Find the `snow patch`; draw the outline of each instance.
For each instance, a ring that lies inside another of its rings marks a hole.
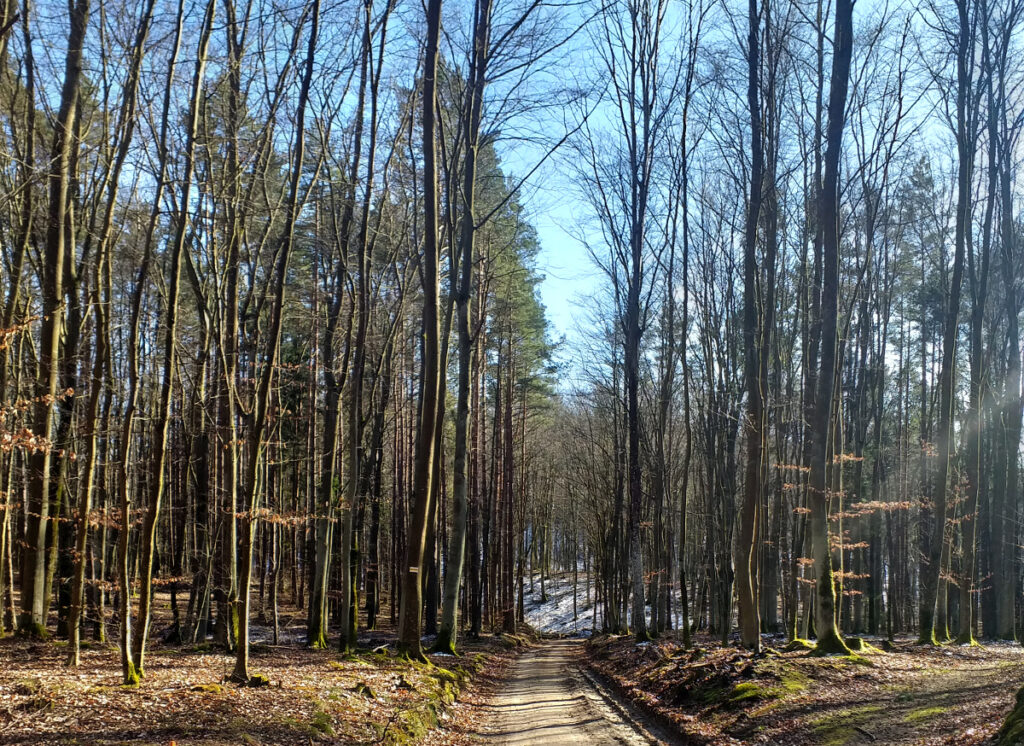
[[[600,629],[601,617],[599,611],[595,622],[593,603],[594,595],[593,585],[590,593],[591,603],[587,604],[586,575],[579,573],[575,587],[572,573],[563,573],[547,576],[544,580],[545,597],[542,601],[540,579],[539,575],[533,577],[532,592],[528,581],[524,593],[524,612],[527,622],[540,633],[573,636],[591,636],[595,625]],[[574,610],[574,589],[575,591],[575,613]]]

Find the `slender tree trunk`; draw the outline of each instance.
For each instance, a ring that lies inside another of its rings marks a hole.
[[[51,460],[49,441],[53,431],[53,419],[58,393],[60,342],[63,319],[63,277],[65,262],[70,174],[75,123],[82,71],[83,49],[90,9],[90,0],[76,0],[70,9],[68,44],[59,108],[55,122],[48,175],[49,205],[42,280],[43,317],[40,343],[37,387],[39,394],[33,409],[34,432],[43,442],[43,447],[30,454],[30,479],[25,554],[22,579],[20,632],[32,636],[45,636],[46,534],[48,524]]]
[[[741,644],[756,653],[760,651],[760,624],[759,581],[756,570],[756,557],[759,541],[758,531],[761,499],[765,429],[764,402],[764,382],[761,377],[761,342],[758,291],[757,236],[763,195],[764,158],[762,141],[759,84],[761,66],[758,41],[760,36],[760,16],[757,0],[749,0],[748,7],[749,30],[747,47],[748,79],[747,96],[751,130],[751,154],[750,193],[747,208],[744,241],[744,301],[743,321],[745,356],[745,375],[747,394],[747,414],[745,422],[746,446],[746,460],[743,498],[740,517],[739,556],[737,571],[737,591]]]
[[[311,18],[306,57],[296,106],[295,141],[289,181],[286,212],[280,246],[277,250],[272,279],[275,294],[272,301],[262,369],[255,394],[249,432],[245,485],[246,508],[240,533],[238,633],[235,666],[231,676],[232,681],[248,684],[254,683],[248,672],[250,599],[253,536],[260,485],[258,477],[264,450],[264,443],[275,367],[278,363],[288,264],[294,243],[296,226],[302,206],[301,185],[305,153],[305,120],[313,73],[320,18],[320,0],[311,0],[306,13]],[[296,43],[301,32],[302,24],[298,24],[295,33]]]
[[[932,484],[934,495],[933,525],[927,563],[922,569],[919,626],[919,642],[926,644],[937,644],[937,638],[946,636],[944,614],[940,614],[941,622],[936,616],[940,606],[940,583],[946,551],[945,530],[947,515],[949,465],[951,454],[952,426],[955,385],[955,355],[958,332],[967,235],[970,225],[971,201],[971,175],[973,168],[973,139],[968,131],[969,125],[968,99],[971,86],[971,59],[973,55],[973,31],[968,9],[968,0],[956,0],[959,23],[957,50],[956,136],[958,156],[957,200],[952,277],[947,301],[939,378],[939,408],[937,430],[935,437],[936,453]]]
[[[470,303],[473,287],[477,155],[484,89],[486,78],[490,29],[491,0],[477,0],[475,15],[474,44],[469,74],[469,97],[462,124],[465,155],[463,166],[462,207],[458,254],[458,273],[453,272],[453,282],[457,276],[456,305],[459,362],[455,428],[453,489],[454,517],[445,578],[441,625],[434,650],[455,653],[459,592],[463,573],[468,515],[468,489],[469,413],[474,341],[470,326]]]
[[[423,289],[423,316],[422,389],[414,470],[413,511],[404,566],[401,570],[402,592],[399,625],[399,650],[412,659],[424,659],[420,641],[422,613],[422,576],[424,569],[424,551],[434,496],[432,490],[436,424],[441,371],[439,365],[440,351],[438,266],[439,260],[438,217],[438,191],[435,122],[436,92],[442,0],[428,0],[426,8],[427,31],[423,77],[423,103],[422,114],[424,209],[424,244],[420,265],[420,273]]]
[[[848,652],[836,624],[835,591],[828,523],[831,500],[826,485],[836,360],[839,286],[839,197],[838,178],[852,50],[852,0],[837,0],[835,8],[834,50],[829,96],[823,185],[819,210],[823,239],[823,282],[821,298],[821,346],[814,415],[811,425],[811,453],[809,495],[816,581],[815,627],[818,642],[817,649],[820,653]]]

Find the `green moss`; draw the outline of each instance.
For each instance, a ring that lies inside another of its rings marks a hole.
[[[309,721],[303,722],[294,717],[284,717],[281,722],[285,725],[300,732],[306,737],[302,740],[311,742],[319,740],[321,736],[334,736],[335,732],[332,717],[324,708],[322,702],[314,701],[315,709]]]
[[[1013,746],[1024,743],[1024,686],[1017,691],[1015,705],[1002,725],[996,736],[996,743],[1000,746]]]
[[[23,696],[32,696],[40,694],[43,688],[42,681],[37,678],[30,678],[20,680],[16,683],[13,689],[15,694]]]
[[[976,647],[982,647],[980,643],[973,637],[973,634],[969,634],[965,636],[958,636],[955,641],[956,644],[961,646]]]
[[[206,693],[219,694],[224,691],[223,687],[219,684],[215,683],[208,683],[206,684],[201,684],[195,685],[190,688],[190,691],[195,692],[202,692]]]
[[[528,645],[529,643],[528,639],[522,635],[515,635],[506,633],[502,633],[500,640],[503,646],[508,649],[512,649]]]
[[[809,654],[812,656],[847,656],[851,655],[851,651],[842,638],[835,635],[828,635],[818,640],[814,648]]]
[[[454,682],[458,681],[458,676],[450,670],[440,667],[436,667],[431,672],[431,674],[443,682]]]
[[[126,687],[136,687],[139,685],[141,677],[141,671],[137,671],[133,663],[129,662],[124,673],[122,684]]]
[[[881,686],[882,690],[893,694],[896,701],[899,702],[909,702],[914,700],[914,688],[908,685],[899,685],[892,684]]]
[[[459,690],[459,686],[452,682],[446,682],[441,688],[439,695],[440,700],[447,705],[453,704],[458,696]]]
[[[771,689],[758,682],[742,682],[734,686],[730,698],[730,702],[737,703],[745,701],[760,701],[774,698],[776,695]]]
[[[460,655],[456,650],[454,641],[449,636],[443,639],[440,635],[431,650],[430,653],[442,653],[457,657]]]
[[[875,666],[870,660],[860,655],[855,654],[851,654],[846,656],[840,656],[839,659],[840,660],[856,665],[871,667]]]
[[[800,671],[790,667],[784,667],[779,675],[780,685],[788,694],[795,694],[804,691],[810,683],[810,679]]]
[[[697,703],[708,705],[719,703],[726,700],[730,691],[728,687],[720,685],[708,685],[695,688],[690,691],[690,698]]]
[[[795,638],[786,645],[783,649],[786,652],[805,651],[809,651],[813,650],[815,646],[813,642],[802,638]]]
[[[855,654],[859,653],[866,654],[882,654],[883,651],[873,646],[869,643],[865,641],[860,637],[845,638],[845,642],[850,651]]]
[[[42,712],[49,709],[53,706],[53,700],[49,697],[45,695],[38,695],[29,697],[17,705],[18,710],[36,713]]]
[[[26,698],[16,704],[16,709],[33,713],[42,712],[49,709],[53,706],[53,698],[46,692],[42,681],[37,678],[22,679],[13,687],[14,693]]]
[[[813,731],[818,737],[824,746],[841,746],[859,737],[856,728],[864,725],[870,716],[883,710],[882,706],[869,705],[861,707],[843,710],[825,715],[811,721]]]
[[[18,629],[18,634],[23,637],[38,640],[48,640],[49,634],[44,625],[39,623],[23,620]]]
[[[797,695],[807,687],[809,680],[804,674],[787,666],[771,665],[765,667],[764,672],[777,679],[777,683],[772,683],[761,680],[737,683],[732,689],[729,698],[730,703],[750,702],[754,701],[765,702],[784,699],[789,695]]]
[[[412,744],[421,742],[426,736],[428,732],[439,725],[438,711],[436,705],[429,703],[421,707],[406,711],[399,718],[402,722],[401,730],[393,732],[392,737],[387,743],[398,744]]]
[[[904,721],[908,723],[916,723],[931,719],[940,715],[946,712],[946,708],[941,706],[935,706],[931,707],[925,707],[912,710],[904,717]]]
[[[328,736],[334,736],[333,719],[329,714],[321,709],[317,709],[314,713],[310,722],[310,728],[318,733]]]

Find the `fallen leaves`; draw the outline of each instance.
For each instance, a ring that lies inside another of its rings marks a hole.
[[[311,743],[364,744],[380,742],[383,733],[401,723],[403,716],[439,696],[438,668],[411,664],[380,651],[342,660],[332,650],[310,650],[300,645],[253,645],[251,668],[268,679],[271,686],[241,687],[227,682],[234,658],[206,646],[183,648],[156,645],[147,653],[145,678],[137,688],[122,687],[118,653],[114,645],[85,643],[80,669],[70,670],[62,664],[66,653],[64,643],[30,643],[15,637],[0,640],[0,742],[12,744],[132,744],[214,746],[243,743],[264,746],[307,746]],[[488,654],[501,646],[489,639],[473,649]]]
[[[765,743],[787,746],[864,741],[870,735],[877,743],[933,746],[982,744],[993,735],[1012,703],[1012,694],[1024,679],[1024,649],[1014,645],[924,647],[898,640],[893,653],[872,655],[873,667],[855,665],[841,658],[811,658],[804,651],[774,652],[757,659],[742,651],[702,638],[699,646],[687,651],[671,640],[661,640],[650,646],[639,647],[629,638],[602,637],[593,639],[588,648],[592,666],[640,705],[671,722],[694,743],[718,744]]]

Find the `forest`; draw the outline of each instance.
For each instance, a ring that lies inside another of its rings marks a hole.
[[[70,0],[0,1],[0,743],[780,743],[1024,743],[1024,477],[1022,473],[1024,252],[1024,0]],[[591,718],[575,722],[568,707],[538,708],[533,696],[590,700]]]

